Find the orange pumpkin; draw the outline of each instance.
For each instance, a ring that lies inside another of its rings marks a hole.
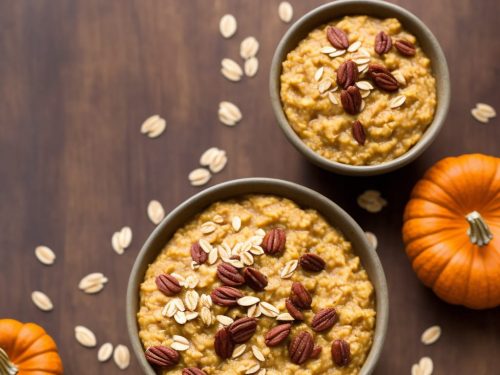
[[[478,309],[491,308],[500,305],[500,158],[477,154],[446,158],[431,167],[413,189],[404,213],[403,237],[406,247],[406,252],[419,279],[442,299],[450,303],[464,305],[470,308]]]
[[[13,319],[0,319],[0,374],[35,375],[63,374],[63,368],[61,359],[58,353],[56,345],[53,339],[47,334],[43,328],[36,324],[30,323],[25,324]]]

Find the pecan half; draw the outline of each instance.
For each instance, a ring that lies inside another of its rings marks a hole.
[[[314,345],[313,349],[310,356],[311,359],[316,359],[320,357],[322,351],[322,347],[318,345]]]
[[[361,94],[359,90],[356,86],[350,86],[346,89],[341,91],[340,95],[341,101],[343,107],[346,112],[353,115],[359,113],[361,108],[362,101]]]
[[[341,64],[337,70],[337,76],[336,80],[338,85],[344,88],[354,85],[358,78],[358,69],[356,64],[351,60],[347,60]]]
[[[289,355],[291,362],[297,364],[301,364],[310,358],[314,345],[313,338],[311,334],[305,331],[301,331],[294,337],[290,343],[289,348]]]
[[[261,246],[266,253],[271,255],[275,255],[279,254],[283,252],[285,248],[286,238],[286,233],[283,229],[279,228],[275,228],[266,233]]]
[[[293,304],[299,308],[304,309],[308,309],[311,307],[312,299],[311,295],[309,293],[305,288],[300,282],[293,282],[291,289],[290,299]]]
[[[244,317],[235,321],[235,322],[231,324],[228,328],[232,341],[236,343],[243,343],[247,341],[252,337],[256,330],[257,326],[257,318]]]
[[[333,341],[331,349],[332,357],[335,363],[339,366],[345,366],[349,363],[350,359],[350,344],[343,340],[339,339]]]
[[[352,132],[354,138],[360,145],[364,145],[366,140],[366,136],[364,128],[362,124],[359,120],[353,121]]]
[[[293,303],[288,297],[285,302],[285,305],[287,309],[290,314],[295,320],[302,321],[304,320],[304,315]]]
[[[163,346],[153,346],[148,348],[145,352],[145,356],[147,360],[150,364],[162,367],[170,367],[174,366],[178,364],[180,358],[179,353],[175,350],[171,348]]]
[[[332,26],[327,28],[326,32],[327,36],[327,38],[329,41],[333,46],[334,47],[338,49],[347,49],[349,46],[349,42],[346,33],[342,30],[338,28]]]
[[[269,347],[277,346],[281,343],[287,338],[291,331],[291,323],[285,323],[274,327],[266,333],[265,338],[265,344]]]
[[[376,86],[381,89],[385,91],[392,92],[398,90],[399,84],[397,80],[384,66],[377,64],[369,64],[368,69],[368,74],[371,78]]]
[[[321,332],[331,328],[338,320],[338,316],[334,308],[324,308],[317,312],[313,318],[311,325],[312,329],[317,332]]]
[[[234,344],[230,336],[229,331],[226,327],[217,331],[215,335],[214,348],[217,355],[223,359],[230,358],[234,349]]]
[[[211,297],[214,303],[220,306],[232,306],[237,305],[237,300],[242,297],[243,297],[243,293],[239,290],[232,287],[226,286],[222,286],[215,289],[211,292]]]
[[[301,256],[299,261],[302,268],[306,270],[307,271],[314,272],[318,272],[322,271],[325,267],[326,263],[325,262],[319,255],[311,253],[306,253]]]
[[[246,267],[243,272],[243,275],[247,285],[251,288],[256,291],[262,291],[268,285],[268,281],[266,276],[262,273],[256,269],[252,267]]]
[[[220,263],[217,268],[217,275],[223,284],[230,286],[237,286],[244,285],[245,281],[244,277],[240,274],[238,269],[230,264],[224,263]]]
[[[180,285],[178,280],[173,276],[169,274],[163,274],[156,277],[155,281],[158,288],[162,293],[168,296],[172,296],[177,294],[183,289]]]
[[[381,31],[376,35],[375,39],[375,43],[374,48],[376,53],[380,55],[382,55],[386,53],[391,49],[392,45],[392,38],[383,31]]]
[[[206,262],[208,258],[208,254],[202,249],[198,242],[192,244],[190,252],[191,252],[191,256],[194,262],[198,264],[202,264]]]
[[[399,53],[405,56],[410,57],[415,55],[416,53],[416,49],[413,43],[409,41],[404,39],[400,39],[395,42],[395,46]]]
[[[191,368],[186,368],[182,370],[182,375],[207,375],[206,372],[198,368],[194,367],[189,367]]]

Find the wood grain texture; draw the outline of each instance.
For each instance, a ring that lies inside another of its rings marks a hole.
[[[411,365],[425,354],[434,358],[436,374],[494,374],[500,367],[499,309],[479,312],[445,304],[419,284],[404,253],[401,237],[402,212],[412,186],[429,166],[444,156],[475,152],[499,156],[500,127],[497,118],[485,126],[474,121],[468,112],[478,100],[500,106],[498,59],[500,49],[497,22],[500,2],[492,0],[443,0],[397,1],[426,21],[442,44],[449,62],[452,82],[452,103],[446,125],[433,146],[413,164],[388,175],[370,178],[354,178],[332,175],[309,164],[286,141],[273,116],[268,95],[268,71],[274,48],[287,27],[277,18],[278,1],[260,0],[34,0],[5,0],[0,4],[0,316],[41,323],[57,340],[68,374],[121,374],[113,363],[98,364],[95,350],[84,349],[73,338],[73,327],[81,323],[96,332],[99,343],[128,344],[124,313],[126,282],[135,256],[153,227],[146,217],[147,202],[158,198],[168,211],[200,189],[189,186],[186,175],[197,166],[200,153],[212,145],[226,149],[230,160],[225,170],[214,178],[209,185],[240,177],[269,176],[298,182],[321,192],[340,204],[366,229],[378,234],[381,259],[386,271],[390,290],[391,317],[387,341],[376,374],[409,374]],[[261,42],[259,73],[236,84],[226,81],[219,72],[222,57],[239,58],[239,41],[252,34]],[[390,204],[379,214],[367,214],[356,205],[356,197],[367,188],[380,190]],[[217,122],[217,107],[220,100],[230,100],[239,105],[245,118],[236,128],[227,128]],[[81,276],[97,271],[105,273],[110,280],[103,292],[91,297],[76,290]],[[155,112],[167,118],[169,128],[159,139],[151,140],[139,134],[140,122]],[[110,236],[125,224],[134,230],[133,246],[121,257],[111,250]],[[224,41],[218,33],[218,19],[229,11],[240,21],[236,36]],[[49,314],[37,310],[29,299],[31,290],[42,290],[52,298],[56,309]],[[32,252],[39,243],[51,247],[58,255],[54,267],[39,265]],[[435,323],[444,327],[441,341],[427,348],[418,341],[422,330]],[[295,18],[325,1],[294,1]],[[133,358],[128,373],[139,374],[137,363]]]

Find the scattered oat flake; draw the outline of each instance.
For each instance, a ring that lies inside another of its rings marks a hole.
[[[42,246],[37,246],[35,249],[35,255],[40,262],[45,265],[52,265],[54,262],[56,258],[55,254],[49,247],[41,245]]]
[[[241,218],[238,216],[234,216],[232,219],[232,226],[234,230],[234,231],[238,232],[240,230],[241,226]]]
[[[111,244],[112,242],[112,247],[115,252],[120,255],[124,253],[124,249],[122,247],[121,248],[119,236],[120,238],[120,232],[115,232],[112,237]]]
[[[97,342],[95,335],[91,330],[83,326],[76,326],[74,330],[76,340],[83,346],[91,348],[96,346]]]
[[[208,149],[201,155],[199,163],[203,166],[208,166],[212,163],[214,159],[218,154],[220,150],[216,147],[212,147]]]
[[[288,313],[281,313],[275,318],[279,321],[292,321],[295,319]]]
[[[119,235],[119,243],[122,248],[125,249],[129,247],[131,243],[132,239],[132,231],[130,227],[126,226],[120,230]]]
[[[246,307],[254,305],[260,302],[260,298],[253,296],[245,296],[238,299],[237,302],[240,306],[244,306]]]
[[[288,23],[292,20],[293,16],[293,8],[291,4],[287,1],[283,1],[279,4],[278,11],[279,17],[283,22]]]
[[[216,318],[217,321],[224,326],[228,326],[234,322],[235,321],[231,318],[227,316],[223,315],[217,315]]]
[[[371,59],[369,58],[371,57],[359,57],[352,60],[358,65],[363,65],[369,63]]]
[[[239,108],[235,104],[228,101],[221,101],[219,105],[218,113],[219,119],[223,124],[229,126],[233,126],[240,122],[242,118],[242,114]]]
[[[389,102],[389,105],[392,110],[401,106],[405,103],[406,97],[405,95],[398,95]]]
[[[148,205],[147,208],[147,214],[149,219],[153,224],[157,225],[163,220],[165,216],[165,212],[163,207],[161,203],[159,201],[155,200],[151,200]]]
[[[243,74],[242,68],[240,66],[237,62],[229,58],[223,58],[221,62],[222,69],[226,69],[225,70],[241,77]]]
[[[225,38],[229,38],[233,36],[236,32],[237,30],[237,23],[236,19],[233,15],[229,14],[225,14],[220,20],[219,24],[219,28],[221,35]]]
[[[259,43],[255,37],[251,36],[246,38],[241,42],[240,47],[240,56],[245,60],[247,60],[253,57],[255,57],[258,52],[259,48]]]
[[[332,85],[332,81],[331,81],[327,79],[322,81],[321,81],[318,86],[318,89],[321,94],[325,93]]]
[[[208,234],[213,233],[216,229],[217,228],[216,224],[210,221],[203,223],[200,228],[201,232],[204,234]]]
[[[338,105],[339,104],[338,100],[333,92],[329,92],[328,95],[328,97],[331,103],[335,105]]]
[[[194,170],[188,175],[188,178],[192,186],[200,186],[206,184],[211,178],[211,176],[210,171],[204,168],[198,168]]]
[[[347,50],[349,52],[356,52],[361,46],[361,41],[357,41],[351,44],[350,44]]]
[[[223,68],[221,70],[222,75],[227,79],[233,82],[237,82],[241,80],[241,76],[243,75],[236,72]]]
[[[426,329],[422,334],[421,339],[422,343],[426,345],[430,345],[434,343],[440,338],[441,334],[441,327],[437,325],[435,325]]]
[[[371,232],[367,232],[369,231],[365,232],[366,238],[367,236],[368,241],[372,247],[373,250],[376,250],[378,245],[378,241],[376,235]]]
[[[252,57],[245,61],[244,66],[244,71],[246,76],[250,77],[254,77],[257,73],[259,66],[259,62],[257,58],[256,57]]]
[[[258,360],[262,362],[265,361],[265,358],[263,354],[257,346],[253,345],[252,346],[252,351],[254,355],[254,357]]]
[[[325,46],[327,47],[323,47],[320,49],[320,53],[326,54],[330,54],[336,52],[337,50],[337,49],[331,46]]]
[[[321,67],[315,72],[314,79],[319,82],[321,79],[323,75],[324,71],[324,67]]]
[[[247,311],[247,316],[250,317],[258,317],[262,315],[262,309],[260,303],[258,304],[256,304],[249,307]]]
[[[484,103],[477,103],[476,106],[483,114],[489,118],[497,117],[496,116],[496,111],[491,105]]]
[[[336,51],[328,55],[333,58],[341,56],[345,54],[346,52],[346,50],[336,50]]]
[[[237,346],[236,346],[233,351],[232,356],[233,359],[238,357],[242,355],[245,351],[246,350],[246,346],[245,344],[241,344]]]
[[[372,84],[369,81],[363,80],[355,83],[356,86],[361,90],[367,90],[365,91],[373,90],[374,88]]]
[[[78,288],[86,293],[91,294],[96,293],[103,289],[104,284],[108,282],[108,280],[102,273],[96,272],[87,275],[81,279],[79,283]]]
[[[214,160],[210,163],[209,168],[212,173],[218,173],[224,169],[227,163],[228,159],[225,151],[219,149],[219,153],[215,156]]]
[[[124,345],[117,345],[114,351],[113,358],[116,365],[122,370],[127,369],[130,363],[130,353],[128,348]]]
[[[398,82],[399,83],[404,86],[406,85],[406,80],[404,76],[401,71],[395,70],[397,71],[393,71],[392,73],[394,77]]]
[[[44,293],[40,291],[35,291],[31,293],[31,298],[36,307],[41,310],[47,312],[53,310],[53,304],[49,297]]]
[[[422,375],[431,375],[433,372],[433,362],[431,358],[429,357],[422,357],[419,362],[419,364],[420,370]]]
[[[108,361],[111,357],[113,353],[113,345],[109,342],[102,345],[101,346],[98,351],[97,358],[99,362],[104,362]]]
[[[141,133],[146,135],[150,138],[155,138],[162,134],[166,128],[166,120],[162,118],[158,115],[153,115],[146,119],[141,126]]]
[[[250,375],[250,374],[254,374],[258,371],[260,370],[260,364],[256,364],[252,366],[246,370],[245,374]]]
[[[280,272],[280,277],[284,279],[289,278],[290,278],[296,269],[298,265],[298,260],[292,260],[287,262]]]
[[[381,211],[383,207],[387,205],[387,201],[381,197],[380,191],[372,190],[368,190],[363,193],[357,198],[357,202],[360,207],[363,208],[369,212],[374,213]]]

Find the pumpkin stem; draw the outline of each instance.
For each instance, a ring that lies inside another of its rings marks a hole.
[[[489,243],[493,237],[493,235],[488,226],[481,215],[477,211],[473,211],[466,215],[466,219],[469,223],[470,227],[467,231],[471,242],[479,246],[483,246]]]
[[[1,348],[0,349],[0,374],[12,375],[16,375],[18,372],[18,368],[11,362],[10,361],[8,356],[6,352]]]

